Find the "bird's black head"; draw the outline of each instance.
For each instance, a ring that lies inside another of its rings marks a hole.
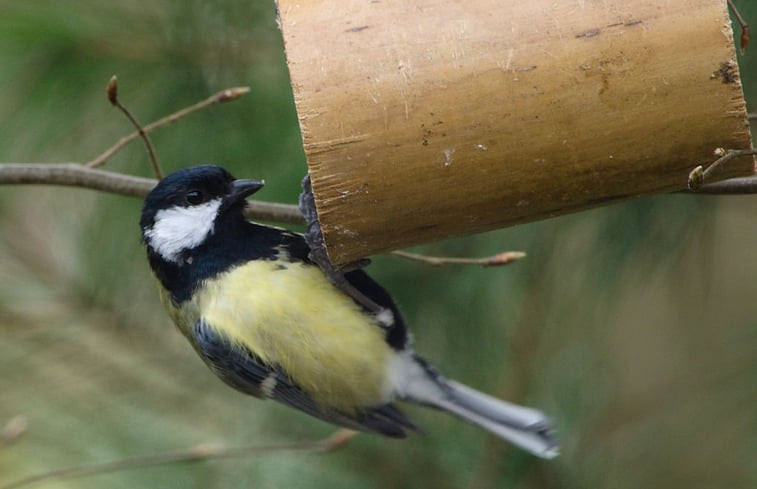
[[[227,171],[221,167],[210,165],[203,165],[180,170],[165,177],[149,194],[145,200],[140,221],[143,241],[153,253],[170,262],[180,262],[182,254],[203,244],[209,236],[213,234],[217,224],[221,219],[234,218],[242,219],[245,198],[261,188],[264,182],[256,180],[237,180]]]

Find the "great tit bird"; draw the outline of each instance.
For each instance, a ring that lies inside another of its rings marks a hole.
[[[244,217],[245,198],[259,190],[264,184],[256,180],[238,180],[220,166],[202,165],[178,171],[164,178],[146,197],[140,223],[149,263],[159,283],[160,297],[172,320],[207,365],[221,379],[235,389],[258,398],[274,400],[336,425],[403,439],[407,431],[418,429],[395,405],[395,401],[406,401],[446,411],[481,427],[538,456],[550,459],[559,453],[550,422],[540,411],[499,400],[446,378],[413,351],[410,336],[400,312],[388,293],[360,269],[343,274],[347,282],[382,308],[380,313],[371,312],[333,285],[309,258],[309,247],[301,234],[248,222]]]

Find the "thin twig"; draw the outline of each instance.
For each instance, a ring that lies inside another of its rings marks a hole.
[[[723,164],[737,157],[753,155],[757,154],[757,150],[753,148],[740,150],[726,150],[722,148],[715,149],[715,155],[720,157],[705,169],[700,165],[693,169],[689,174],[688,183],[689,190],[696,191],[701,187],[704,182],[708,180],[715,170]]]
[[[277,203],[273,202],[267,202],[247,200],[247,204],[245,208],[245,217],[252,220],[261,220],[265,221],[300,225],[304,224],[304,220],[298,209],[295,205]]]
[[[0,487],[0,489],[15,489],[51,479],[62,479],[115,472],[133,469],[199,461],[246,457],[272,452],[296,451],[325,453],[341,448],[357,433],[346,429],[340,429],[327,438],[317,441],[265,446],[257,445],[228,448],[206,445],[200,445],[183,451],[151,455],[134,456],[108,462],[68,467],[30,476]]]
[[[166,116],[143,127],[142,129],[144,133],[149,133],[159,128],[169,125],[190,114],[216,104],[227,102],[238,98],[250,91],[249,87],[234,87],[220,91],[204,100]],[[128,135],[119,139],[116,143],[94,159],[86,163],[87,167],[94,168],[102,166],[115,154],[126,145],[141,136],[138,130]]]
[[[757,113],[748,113],[747,116],[748,120],[753,120],[757,119]]]
[[[707,180],[719,166],[737,157],[755,155],[756,151],[753,147],[748,149],[734,150],[728,150],[720,149],[716,150],[715,155],[720,157],[708,167],[705,169],[702,175],[703,182]]]
[[[76,163],[23,164],[19,163],[1,163],[0,168],[0,184],[36,184],[70,186],[101,191],[121,195],[144,198],[157,183],[154,179],[132,176],[104,170],[90,168]],[[248,201],[245,214],[249,219],[292,224],[303,224],[303,219],[297,206],[284,204],[255,201]]]
[[[111,104],[121,110],[124,114],[136,128],[139,135],[143,140],[147,150],[154,174],[158,180],[162,180],[163,174],[158,163],[154,148],[149,138],[139,122],[131,113],[118,99],[118,94],[117,77],[113,74],[106,88],[106,93]]]
[[[740,46],[741,54],[743,55],[749,43],[750,37],[750,31],[748,23],[744,19],[741,15],[739,11],[736,7],[732,0],[728,0],[728,5],[733,13],[742,30],[740,38]]]
[[[403,251],[396,250],[391,253],[392,255],[420,262],[434,266],[448,265],[452,264],[471,265],[476,265],[486,267],[501,266],[509,264],[526,256],[526,253],[517,251],[502,252],[489,257],[481,258],[440,257],[436,256],[429,256]]]

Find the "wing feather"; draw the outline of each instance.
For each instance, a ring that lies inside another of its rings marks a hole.
[[[259,398],[270,398],[325,421],[353,429],[378,433],[390,437],[402,438],[406,436],[405,429],[417,430],[416,426],[398,409],[390,404],[365,408],[353,414],[347,414],[319,405],[278,367],[264,364],[259,358],[243,346],[234,344],[203,320],[198,320],[194,327],[193,334],[197,350],[211,370],[226,383],[236,389]]]

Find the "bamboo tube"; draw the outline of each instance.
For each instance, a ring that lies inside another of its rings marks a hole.
[[[420,243],[488,230],[653,193],[685,189],[691,168],[713,160],[714,148],[748,148],[751,144],[726,0],[651,1],[453,0],[340,0],[277,1],[297,110],[319,215],[330,259],[338,265],[375,253]],[[754,171],[753,159],[734,160],[719,177],[745,175]]]

